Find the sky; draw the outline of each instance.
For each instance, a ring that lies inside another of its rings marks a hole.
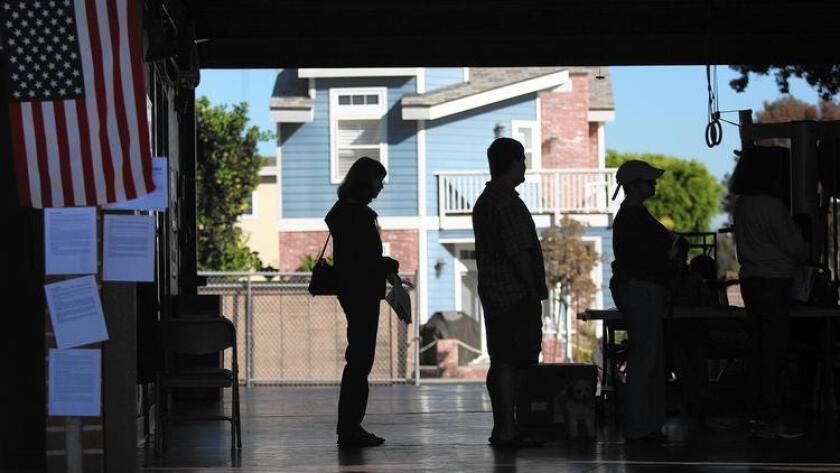
[[[732,151],[740,147],[737,127],[724,123],[722,144],[709,150],[704,141],[704,132],[707,121],[707,94],[705,66],[634,66],[630,67],[611,67],[615,99],[616,119],[606,125],[606,147],[620,152],[645,152],[666,154],[685,159],[695,159],[705,164],[711,173],[719,179],[733,168]],[[248,101],[251,122],[263,129],[274,131],[274,125],[268,118],[268,106],[276,72],[272,69],[252,70],[206,70],[201,70],[201,81],[196,91],[197,96],[207,95],[213,104],[231,104]],[[728,83],[738,75],[727,66],[717,66],[718,105],[721,111],[746,109],[761,110],[765,101],[772,101],[781,97],[773,78],[752,75],[747,90],[742,93],[735,92]],[[800,79],[791,82],[791,95],[810,103],[817,103],[817,92]],[[262,142],[258,151],[264,155],[274,155],[273,142]],[[737,123],[737,113],[724,113],[723,118]]]

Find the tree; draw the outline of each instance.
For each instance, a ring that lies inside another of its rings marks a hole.
[[[590,302],[597,289],[591,277],[592,270],[597,266],[600,256],[592,247],[583,241],[584,224],[565,216],[557,226],[546,229],[543,234],[542,246],[545,263],[546,277],[549,287],[560,287],[559,299],[562,314],[566,317],[570,317],[584,309]],[[595,342],[594,331],[578,326],[576,341],[571,345],[579,353],[572,358],[582,360],[591,355]],[[552,318],[549,322],[556,330],[558,336],[565,332],[562,320],[557,317],[558,314],[552,314]],[[572,341],[567,338],[563,341],[568,344]]]
[[[739,77],[730,81],[730,86],[738,92],[742,92],[749,86],[749,75],[754,74],[762,76],[773,75],[780,93],[789,94],[790,78],[794,77],[804,79],[811,87],[815,88],[823,100],[829,100],[840,92],[840,64],[818,64],[816,65],[735,65],[730,67],[740,73]]]
[[[635,159],[642,160],[666,171],[657,181],[656,195],[646,202],[646,206],[654,217],[672,231],[709,231],[712,218],[718,213],[723,187],[709,172],[705,165],[695,160],[685,160],[660,154],[644,153],[619,153],[611,150],[607,152],[606,163],[608,167],[618,167],[625,161]]]
[[[816,107],[793,96],[788,95],[771,102],[764,101],[762,110],[757,112],[755,121],[758,123],[774,123],[801,120],[817,120],[819,115]]]
[[[256,252],[252,252],[245,243],[241,229],[235,225],[237,218],[247,208],[251,192],[257,187],[262,159],[257,153],[257,142],[272,139],[272,133],[261,131],[255,126],[246,129],[248,108],[246,103],[234,105],[229,112],[226,106],[212,106],[207,96],[196,100],[197,150],[197,170],[196,175],[198,227],[198,267],[203,270],[230,271],[257,269],[263,267]]]

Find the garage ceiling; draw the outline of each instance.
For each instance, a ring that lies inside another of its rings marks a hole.
[[[745,64],[785,64],[840,63],[840,1],[676,0],[611,0],[441,1],[395,0],[362,1],[290,0],[194,0],[197,39],[207,39],[199,45],[201,67],[216,68],[482,65],[486,66],[587,65]]]

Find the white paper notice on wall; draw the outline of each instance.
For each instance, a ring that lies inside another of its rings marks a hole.
[[[152,177],[155,188],[151,193],[138,198],[106,205],[105,209],[126,210],[165,211],[168,206],[168,161],[166,157],[154,157],[152,161]]]
[[[58,348],[62,350],[107,340],[108,336],[103,312],[96,282],[93,276],[85,276],[45,285],[45,291],[51,320]]]
[[[106,215],[104,219],[103,242],[103,280],[116,281],[152,282],[154,278],[155,256],[155,218],[150,215]]]
[[[50,416],[101,416],[101,351],[97,349],[77,349],[63,350],[49,349],[49,367],[48,412]]]
[[[95,274],[97,270],[96,207],[80,207],[78,208],[48,208],[44,210],[45,246],[45,272],[49,275],[72,274]]]

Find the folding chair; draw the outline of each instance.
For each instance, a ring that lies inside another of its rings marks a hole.
[[[237,348],[235,327],[231,321],[225,318],[211,319],[172,319],[161,322],[161,342],[164,353],[164,361],[163,370],[157,373],[158,404],[157,419],[156,451],[166,451],[166,424],[173,420],[224,420],[231,422],[231,449],[234,456],[241,447],[241,437]],[[169,413],[169,395],[173,389],[184,388],[228,388],[232,389],[232,401],[231,416],[218,415],[208,416],[176,416]],[[231,369],[202,367],[198,368],[172,367],[172,355],[203,355],[222,352],[232,347]]]

